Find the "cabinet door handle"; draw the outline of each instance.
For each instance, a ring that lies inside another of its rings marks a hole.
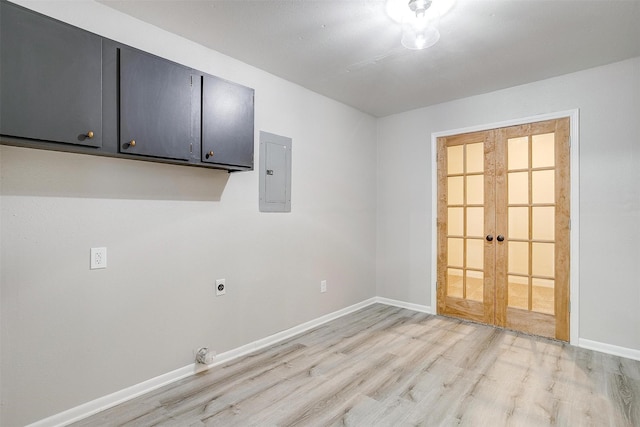
[[[209,159],[209,158],[214,156],[214,152],[213,150],[209,152],[208,152],[205,157],[207,158],[205,159]]]
[[[493,236],[490,234],[486,236],[486,240],[489,242],[493,241]]]
[[[94,132],[92,131],[88,131],[86,135],[87,138],[92,139],[94,136]]]
[[[134,147],[136,146],[136,142],[135,140],[131,140],[128,144],[129,147]]]
[[[497,238],[498,241],[501,242],[505,240],[503,239],[505,239],[503,235],[498,235]]]

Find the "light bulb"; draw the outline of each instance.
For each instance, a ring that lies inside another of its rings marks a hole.
[[[412,26],[405,26],[401,42],[404,47],[415,50],[425,49],[436,44],[440,37],[440,33],[435,26],[429,26],[422,28],[416,28]]]

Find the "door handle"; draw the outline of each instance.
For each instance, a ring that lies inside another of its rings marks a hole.
[[[505,239],[503,235],[498,235],[497,238],[498,241],[501,242],[505,240],[503,239]]]
[[[490,234],[486,236],[486,240],[489,242],[493,241],[493,236]]]

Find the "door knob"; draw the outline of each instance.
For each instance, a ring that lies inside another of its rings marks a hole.
[[[130,142],[129,140],[128,147],[134,147],[136,146],[136,142],[135,140],[131,140]]]
[[[497,238],[498,241],[501,242],[505,240],[503,239],[505,239],[503,235],[498,235]]]
[[[88,133],[87,131],[86,137],[90,139],[92,139],[94,137],[94,133],[93,131],[89,131]]]
[[[486,240],[490,242],[493,241],[493,236],[490,234],[486,236]]]
[[[209,159],[209,158],[214,156],[214,151],[212,150],[208,152],[205,157],[207,158],[205,159]]]

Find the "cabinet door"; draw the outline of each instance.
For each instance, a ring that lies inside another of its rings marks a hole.
[[[249,167],[253,167],[254,139],[254,90],[213,76],[204,75],[203,79],[202,122],[202,162]]]
[[[199,80],[195,86],[191,70],[178,64],[141,52],[123,48],[120,52],[120,152],[153,157],[188,161],[194,149],[194,144],[199,141],[199,126],[196,130],[192,120],[192,97],[199,101]]]
[[[0,5],[0,103],[0,133],[8,136],[98,147],[102,146],[102,102],[101,98],[102,42],[100,37],[2,1]]]

